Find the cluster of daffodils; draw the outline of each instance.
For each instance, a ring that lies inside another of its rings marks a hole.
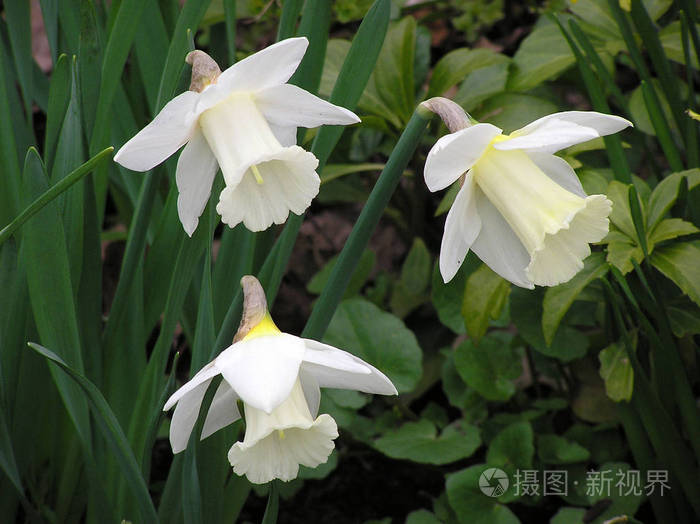
[[[187,234],[192,235],[210,196],[215,175],[220,167],[226,184],[216,208],[224,223],[233,227],[242,221],[250,231],[260,231],[285,222],[290,211],[302,215],[318,192],[321,181],[315,170],[319,163],[314,155],[295,145],[297,127],[313,128],[324,124],[345,125],[359,122],[359,118],[349,110],[331,104],[287,82],[299,65],[308,45],[307,38],[291,38],[273,45],[239,62],[222,72],[214,61],[201,51],[193,51],[186,59],[194,67],[190,89],[171,100],[149,124],[122,147],[115,156],[115,161],[134,171],[147,171],[164,161],[184,145],[177,164],[176,181],[179,193],[177,205],[180,220]]]
[[[389,379],[374,367],[349,353],[322,343],[280,332],[268,313],[263,289],[253,276],[244,276],[241,282],[244,292],[244,315],[234,343],[172,395],[163,410],[175,409],[170,428],[170,440],[174,454],[184,450],[196,421],[205,394],[214,377],[220,374],[223,378],[215,393],[204,423],[201,439],[206,437],[242,417],[236,402],[242,400],[246,427],[244,439],[231,447],[228,457],[235,473],[246,476],[252,483],[266,483],[276,478],[287,482],[297,476],[299,465],[314,467],[326,462],[334,447],[333,441],[338,435],[336,422],[328,413],[317,416],[320,399],[320,387],[351,389],[369,393],[395,395],[397,391]]]
[[[253,232],[284,222],[290,212],[302,214],[319,191],[318,159],[295,144],[297,128],[358,123],[357,115],[286,83],[299,65],[308,45],[306,38],[293,38],[277,43],[221,72],[217,64],[201,50],[190,53],[186,60],[193,66],[191,89],[170,101],[154,120],[120,149],[114,159],[127,168],[147,172],[184,146],[177,163],[178,214],[186,233],[191,236],[209,199],[216,172],[221,169],[225,183],[216,208],[223,221],[232,227],[241,222]],[[604,195],[586,195],[572,167],[554,153],[569,146],[620,131],[632,123],[620,117],[592,112],[569,111],[544,117],[507,136],[496,125],[472,122],[458,105],[438,97],[422,104],[442,117],[451,133],[439,139],[427,156],[424,180],[431,191],[441,190],[458,181],[462,184],[446,219],[439,264],[445,283],[454,277],[470,249],[499,275],[520,287],[553,286],[571,279],[581,268],[593,242],[600,241],[608,232],[611,203]],[[244,440],[233,445],[227,455],[234,471],[255,483],[295,479],[300,465],[315,467],[327,460],[338,434],[336,422],[327,414],[318,415],[321,387],[353,389],[369,393],[392,395],[398,393],[389,379],[373,366],[340,349],[280,332],[268,314],[263,289],[254,277],[243,277],[244,318],[233,343],[167,400],[164,410],[175,409],[170,428],[170,441],[175,454],[185,449],[210,382],[223,375],[206,417],[201,435],[202,439],[243,417],[246,425]]]
[[[463,110],[447,99],[433,99],[427,103],[427,108],[450,116],[446,119],[453,132],[439,139],[427,156],[424,172],[425,181],[431,192],[443,189],[460,179],[461,187],[447,217],[441,247],[439,265],[445,283],[454,277],[470,249],[495,272],[516,285],[532,289],[535,285],[552,286],[568,281],[583,267],[583,261],[590,253],[589,243],[600,241],[607,235],[612,203],[603,195],[586,195],[576,174],[567,162],[553,153],[570,146],[619,131],[633,124],[624,118],[593,112],[569,111],[543,117],[508,135],[494,125],[483,123],[472,125]]]

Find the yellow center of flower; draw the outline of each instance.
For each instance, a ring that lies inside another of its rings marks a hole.
[[[250,168],[255,178],[257,183],[261,186],[264,182],[262,177],[257,166],[258,165],[253,164]]]
[[[263,336],[276,335],[280,334],[281,332],[275,324],[270,315],[266,313],[262,320],[249,331],[243,339],[243,340],[247,340]]]

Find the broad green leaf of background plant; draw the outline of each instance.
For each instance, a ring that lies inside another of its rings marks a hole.
[[[415,98],[413,78],[413,71],[416,36],[416,20],[412,17],[406,17],[392,26],[387,33],[385,40],[374,69],[358,106],[360,110],[381,116],[398,128],[402,128],[409,120],[415,105]]]
[[[498,401],[507,401],[515,392],[515,386],[513,382],[521,374],[520,349],[512,347],[513,336],[505,332],[493,332],[481,340],[478,346],[470,340],[466,340],[455,349],[455,365],[458,372],[467,385],[489,400]]]
[[[425,509],[421,509],[409,513],[406,519],[405,524],[441,524],[443,521],[439,520],[435,514]]]
[[[653,230],[656,226],[670,210],[678,197],[680,187],[684,177],[688,179],[689,185],[692,177],[700,175],[700,169],[694,167],[694,169],[673,173],[664,178],[654,189],[651,194],[648,202],[647,225],[647,230]]]
[[[581,357],[586,353],[588,346],[588,339],[577,330],[565,324],[558,326],[550,345],[545,340],[542,328],[543,301],[546,291],[540,287],[532,291],[517,287],[513,287],[509,301],[511,318],[518,329],[519,335],[537,351],[547,356],[553,357],[564,362],[568,362]]]
[[[524,39],[513,57],[513,71],[508,82],[508,89],[515,91],[525,91],[555,77],[574,64],[575,60],[567,42],[556,25],[547,21],[543,21]]]
[[[676,284],[690,299],[700,306],[700,262],[700,240],[691,242],[684,242],[658,248],[651,256],[651,263],[662,273]]]
[[[402,319],[428,299],[428,287],[430,283],[432,258],[424,243],[420,238],[416,237],[402,267],[400,278],[394,287],[390,302],[391,311]]]
[[[559,107],[549,100],[528,94],[510,93],[503,93],[488,99],[479,109],[475,116],[480,120],[488,122],[501,128],[506,132],[512,132],[539,118],[558,111]]]
[[[462,314],[467,332],[477,345],[486,332],[491,319],[498,319],[506,303],[511,287],[509,283],[491,270],[486,264],[483,264],[468,277],[462,303]]]
[[[569,464],[587,461],[590,456],[589,451],[579,444],[556,434],[541,434],[537,436],[537,451],[539,459],[545,464]]]
[[[462,48],[449,52],[438,61],[433,70],[426,98],[443,95],[449,88],[463,81],[472,72],[482,73],[482,69],[499,64],[509,64],[509,58],[486,48],[480,48],[474,49]]]
[[[462,334],[466,332],[464,321],[461,311],[461,307],[468,277],[475,269],[481,265],[481,262],[473,252],[469,252],[466,257],[462,265],[453,279],[449,283],[444,283],[439,270],[439,266],[437,261],[434,266],[432,281],[432,290],[431,294],[433,305],[435,308],[441,323],[457,334]]]
[[[414,335],[401,320],[389,313],[384,312],[372,303],[360,298],[342,301],[335,313],[324,338],[325,342],[350,352],[375,366],[390,378],[400,393],[407,392],[414,388],[422,374],[422,352]]]
[[[426,419],[422,419],[416,422],[407,422],[397,429],[387,433],[375,441],[375,447],[388,456],[394,458],[411,460],[415,462],[439,465],[446,464],[471,456],[481,444],[478,427],[459,422],[446,427],[438,437],[435,425]]]
[[[501,58],[497,62],[492,65],[480,68],[468,74],[460,86],[457,92],[454,96],[453,100],[460,105],[467,111],[473,111],[478,105],[492,96],[505,91],[509,75],[511,62],[510,58],[503,55],[495,55]]]
[[[696,233],[700,230],[691,223],[678,218],[669,218],[661,221],[653,230],[648,233],[647,243],[649,247],[649,251],[652,251],[655,244],[682,236],[688,235]]]
[[[529,422],[516,422],[502,429],[493,439],[489,444],[486,456],[486,460],[489,465],[503,468],[513,473],[517,469],[528,469],[532,467],[535,452],[533,428]]]
[[[616,342],[601,350],[598,357],[600,362],[600,376],[604,381],[607,395],[615,402],[626,401],[630,402],[634,387],[634,372],[623,343]],[[636,336],[635,338],[634,346],[636,346]]]
[[[491,497],[484,494],[479,488],[479,480],[482,474],[491,467],[490,465],[478,464],[447,476],[446,485],[447,496],[451,507],[455,512],[461,524],[519,524],[520,521],[507,506],[499,503],[499,497]]]
[[[659,38],[664,51],[667,57],[672,60],[681,64],[685,64],[685,60],[682,42],[680,21],[674,21],[669,24],[659,32]],[[691,61],[691,65],[697,70],[699,69],[698,58],[696,54],[692,52],[690,53]],[[700,31],[700,25],[696,24],[697,31]]]
[[[604,276],[609,268],[602,253],[594,253],[584,260],[584,268],[567,282],[547,289],[543,299],[542,328],[546,344],[551,345],[561,320],[581,292],[592,282]]]

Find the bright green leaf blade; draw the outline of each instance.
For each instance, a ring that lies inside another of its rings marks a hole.
[[[615,402],[625,401],[629,402],[632,397],[634,386],[634,372],[623,344],[619,343],[614,343],[601,350],[599,355],[600,367],[599,374],[604,381],[607,395]]]
[[[533,428],[529,422],[516,422],[504,428],[493,438],[488,447],[486,458],[489,465],[500,467],[513,471],[516,468],[523,469],[527,469],[532,467],[535,452]]]
[[[649,234],[649,242],[651,246],[664,241],[676,238],[680,236],[688,235],[696,233],[700,231],[698,228],[691,223],[678,218],[669,218],[661,221]]]
[[[700,260],[700,241],[679,243],[666,247],[662,247],[655,250],[651,257],[651,263],[660,271],[671,280],[686,294],[697,304],[700,305],[700,265],[697,260]]]
[[[483,264],[468,277],[463,299],[461,312],[467,332],[477,345],[486,332],[491,319],[497,319],[506,303],[511,287],[509,283],[495,273],[487,266]]]
[[[542,327],[546,343],[551,345],[560,323],[562,319],[580,293],[592,282],[604,276],[609,271],[603,253],[594,253],[584,260],[584,268],[566,283],[546,289],[543,302]]]
[[[324,338],[325,342],[344,349],[377,367],[390,378],[400,393],[412,390],[418,382],[422,373],[421,361],[422,351],[414,335],[399,318],[381,310],[373,304],[363,299],[355,298],[342,302],[335,313]]]
[[[29,346],[52,363],[52,367],[60,370],[84,391],[84,396],[88,400],[95,419],[110,447],[117,458],[123,473],[128,480],[128,483],[138,500],[142,518],[144,522],[158,523],[158,519],[145,482],[126,438],[117,420],[106,401],[98,389],[86,378],[70,366],[54,352],[38,344],[30,342]]]
[[[439,465],[446,464],[471,456],[481,444],[481,439],[477,427],[460,423],[449,426],[438,436],[435,426],[425,418],[418,421],[406,423],[396,430],[390,431],[375,441],[374,445],[383,453],[392,458],[411,460],[415,462]]]
[[[446,90],[462,81],[473,71],[502,64],[508,64],[510,60],[505,56],[486,48],[475,49],[461,48],[450,52],[443,56],[434,67],[425,99],[443,95]]]

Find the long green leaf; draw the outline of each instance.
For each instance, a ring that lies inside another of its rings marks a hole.
[[[158,519],[145,482],[140,470],[121,427],[106,401],[94,384],[70,366],[54,352],[38,344],[30,342],[29,346],[52,363],[52,368],[59,369],[79,387],[88,401],[95,420],[113,452],[117,458],[122,471],[139,503],[140,513],[143,522],[157,523]]]
[[[60,131],[71,96],[71,73],[72,61],[63,53],[59,58],[52,72],[50,86],[46,119],[46,125],[44,147],[44,154],[49,171],[53,165],[53,158]]]
[[[30,2],[17,1],[5,3],[5,9],[11,46],[24,104],[25,117],[29,123],[32,118],[33,86],[31,37]]]
[[[651,121],[662,149],[666,157],[673,172],[683,171],[683,164],[679,152],[673,140],[669,125],[660,107],[657,94],[653,87],[653,84],[642,81],[641,86],[645,104]]]
[[[300,13],[304,4],[304,0],[286,0],[283,5],[282,12],[277,34],[277,40],[279,41],[294,36],[296,23]]]
[[[8,92],[14,88],[13,84],[8,85],[8,70],[9,66],[4,59],[4,47],[0,37],[0,156],[3,160],[3,167],[0,171],[0,183],[4,189],[0,193],[0,219],[4,224],[20,211],[20,182],[21,178],[20,167],[17,152],[17,144],[15,138],[15,131],[12,124],[11,106]]]
[[[78,168],[69,174],[53,186],[49,188],[32,202],[11,222],[0,231],[0,245],[10,237],[18,228],[50,202],[77,182],[83,177],[88,174],[113,151],[113,147],[108,147],[93,157]]]

